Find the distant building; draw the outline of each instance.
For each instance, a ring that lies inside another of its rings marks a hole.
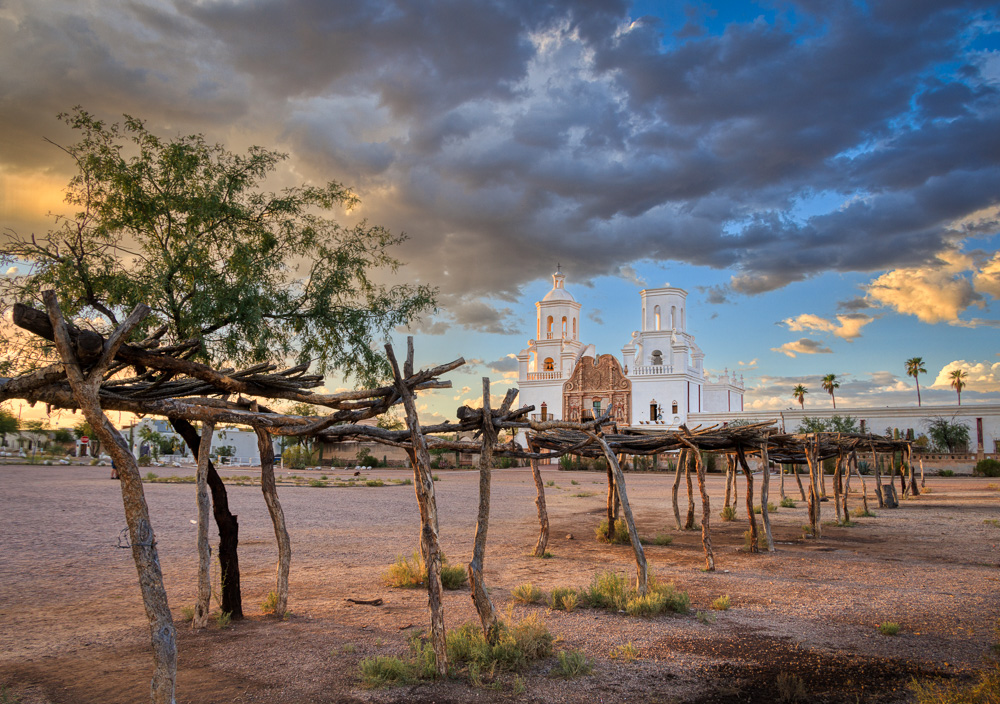
[[[641,290],[641,327],[623,347],[621,360],[610,354],[598,354],[596,346],[581,342],[581,306],[565,288],[565,275],[558,271],[553,276],[553,288],[536,305],[536,337],[517,355],[519,370],[519,404],[536,406],[535,418],[578,421],[599,416],[610,409],[612,419],[620,426],[678,428],[694,413],[742,411],[744,382],[727,373],[713,380],[704,370],[704,354],[686,327],[686,290],[669,286]]]

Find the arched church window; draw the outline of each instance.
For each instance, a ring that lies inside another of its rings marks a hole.
[[[670,321],[671,329],[677,329],[677,321],[676,306],[671,306]]]
[[[661,329],[661,315],[660,308],[658,305],[654,307],[654,329],[658,331]]]
[[[553,316],[548,316],[547,320],[547,324],[546,331],[548,338],[551,338],[552,329],[553,321]]]
[[[567,319],[564,315],[562,318],[562,326],[561,324],[562,332],[562,337],[564,340],[567,336]]]
[[[593,408],[594,418],[598,418],[601,414],[601,401],[598,397],[593,400]]]
[[[554,361],[551,357],[544,359],[543,366],[543,371],[554,371]]]
[[[572,323],[572,335],[573,339],[577,339],[577,320],[574,316]]]
[[[662,354],[660,350],[654,350],[651,355],[650,363],[654,366],[662,366],[663,362],[662,358]]]

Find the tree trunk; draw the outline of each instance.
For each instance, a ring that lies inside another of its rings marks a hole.
[[[920,485],[922,488],[926,487],[925,480],[924,467],[924,463],[922,457],[919,461],[920,465]]]
[[[605,538],[610,543],[612,542],[615,534],[616,506],[616,501],[614,479],[614,473],[610,464],[608,464],[607,471],[607,483],[606,514],[607,526]]]
[[[900,483],[900,496],[904,498],[908,496],[906,479],[903,468],[902,456],[900,456],[900,460],[897,465],[896,458],[896,452],[894,451],[892,455],[894,477],[897,470]]]
[[[695,505],[693,493],[693,486],[691,474],[691,465],[696,462],[700,461],[693,456],[700,453],[696,450],[690,450],[688,454],[688,459],[685,468],[685,477],[687,489],[688,507],[684,530],[693,530],[696,528],[695,517]]]
[[[859,471],[856,452],[852,452],[852,459],[853,467],[862,484],[862,500],[863,510],[866,515],[870,514],[867,498],[867,487],[865,478]]]
[[[878,457],[873,445],[870,445],[871,449],[873,469],[876,484],[875,489],[878,507],[881,508],[885,507],[884,495],[882,489],[881,472],[881,468],[878,461]]]
[[[544,484],[540,474],[539,463],[537,459],[531,458],[530,465],[536,488],[536,497],[535,502],[537,510],[540,527],[540,534],[533,552],[534,557],[544,557],[549,536],[549,523],[545,499]],[[537,452],[537,447],[531,446],[530,448],[532,452]]]
[[[837,456],[833,480],[834,488],[834,498],[836,518],[838,523],[843,523],[846,519],[842,517],[842,506],[841,502],[842,488],[842,479],[841,475],[843,459],[842,453]]]
[[[734,471],[734,467],[731,455],[727,454],[725,457],[726,463],[725,493],[724,506],[725,507],[731,506],[733,477]]]
[[[744,450],[742,446],[738,445],[736,451],[737,458],[743,469],[747,484],[746,493],[746,503],[749,525],[750,540],[749,551],[752,553],[759,553],[759,548],[757,543],[758,537],[757,525],[753,509],[753,481],[751,471],[746,459]]]
[[[474,542],[473,557],[467,568],[471,590],[471,598],[481,620],[487,642],[491,645],[495,645],[500,635],[499,622],[496,612],[485,586],[483,571],[489,523],[491,491],[491,476],[494,446],[497,436],[493,423],[490,402],[490,381],[488,377],[483,377],[482,435],[479,462],[479,499],[476,530]]]
[[[920,489],[917,482],[915,469],[912,463],[912,453],[911,446],[907,445],[903,452],[904,461],[905,461],[908,468],[910,483],[910,493],[914,496],[920,496]]]
[[[809,468],[810,477],[809,510],[810,524],[814,539],[819,539],[821,535],[821,499],[819,487],[819,478],[822,473],[822,467],[818,455],[818,438],[813,434],[806,444],[806,457]]]
[[[850,489],[852,464],[856,457],[856,453],[852,450],[846,461],[845,469],[844,473],[845,477],[844,488],[842,499],[843,504],[842,511],[845,523],[849,521],[850,516],[848,506],[848,498],[850,493]]]
[[[775,550],[771,527],[768,507],[769,491],[769,480],[770,472],[767,445],[767,441],[761,443],[761,463],[763,470],[761,492],[761,496],[762,520],[767,547],[768,552],[774,552]]]
[[[276,566],[275,607],[274,615],[282,619],[287,610],[291,553],[290,540],[282,508],[278,498],[274,473],[274,454],[271,434],[267,430],[257,428],[256,432],[261,463],[261,488],[271,519],[276,539],[278,552],[278,561]]]
[[[211,593],[211,551],[209,542],[208,527],[211,508],[207,480],[208,469],[214,425],[209,423],[204,426],[205,430],[201,438],[196,480],[197,486],[198,521],[197,528],[198,572],[198,588],[194,616],[192,620],[192,628],[199,629],[207,626],[210,609]]]
[[[820,496],[821,500],[827,500],[827,495],[825,483],[825,472],[821,461],[818,467],[818,472],[820,492]]]
[[[209,461],[207,479],[212,498],[213,513],[219,533],[218,557],[220,565],[221,610],[230,614],[231,619],[238,620],[244,618],[242,606],[238,552],[239,532],[238,516],[230,512],[226,487],[211,461]],[[190,421],[177,418],[169,418],[170,422],[175,431],[180,435],[191,450],[195,460],[199,460],[200,436]]]
[[[648,576],[647,565],[643,550],[635,525],[631,508],[628,500],[624,477],[615,456],[601,435],[591,434],[600,443],[606,458],[614,473],[614,477],[621,503],[624,516],[628,529],[630,538],[635,555],[637,567],[637,590],[640,595],[646,595],[648,588]]]
[[[779,464],[779,489],[780,497],[782,501],[786,498],[785,487],[785,481],[786,465],[782,464]]]
[[[131,331],[150,312],[147,306],[138,306],[108,340],[97,364],[85,379],[70,340],[68,330],[54,292],[48,289],[43,295],[54,334],[55,343],[76,401],[97,436],[105,445],[119,470],[119,478],[130,543],[151,635],[155,668],[151,683],[151,703],[156,704],[175,704],[177,653],[176,634],[165,591],[156,543],[137,463],[124,438],[105,415],[99,404],[99,387],[103,376],[117,349]]]
[[[714,554],[710,532],[710,523],[711,513],[710,498],[706,486],[706,471],[704,465],[701,460],[700,452],[692,448],[695,457],[696,469],[703,510],[702,513],[702,539],[706,560],[706,571],[715,571]]]
[[[806,501],[807,499],[806,494],[801,481],[798,464],[793,464],[793,470],[796,481],[800,492],[801,500]]]
[[[683,528],[680,516],[678,498],[679,486],[683,469],[683,465],[686,461],[686,456],[687,450],[681,449],[678,456],[678,461],[675,473],[674,481],[672,487],[672,504],[675,520],[676,530],[682,530]]]
[[[430,457],[425,438],[422,433],[412,392],[402,377],[391,345],[387,344],[385,349],[393,370],[395,386],[402,400],[413,449],[409,452],[414,471],[414,482],[421,520],[421,551],[426,565],[429,601],[431,616],[431,640],[435,655],[436,671],[439,677],[446,677],[448,669],[441,574],[441,551],[438,538],[439,532],[435,492],[430,467]]]

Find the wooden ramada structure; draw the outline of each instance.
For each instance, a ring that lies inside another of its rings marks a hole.
[[[422,427],[413,401],[418,391],[452,386],[440,377],[464,364],[463,358],[423,371],[414,371],[412,337],[401,369],[390,345],[385,351],[393,372],[393,383],[380,388],[331,394],[313,393],[323,380],[302,366],[281,369],[267,363],[240,370],[214,368],[191,360],[199,345],[193,341],[160,347],[163,329],[132,345],[125,341],[150,310],[139,305],[108,338],[66,323],[52,290],[44,293],[45,312],[19,303],[14,307],[14,323],[55,344],[60,362],[0,382],[0,400],[17,399],[82,411],[118,467],[130,543],[150,627],[155,666],[150,697],[154,704],[174,703],[177,654],[175,631],[164,588],[154,534],[136,460],[104,412],[119,411],[168,417],[198,459],[197,477],[199,584],[194,626],[206,623],[210,596],[208,526],[210,510],[219,524],[223,572],[232,564],[222,607],[240,617],[236,517],[229,515],[224,486],[209,459],[213,426],[220,423],[245,425],[257,432],[261,454],[261,486],[274,528],[279,553],[276,577],[277,614],[285,613],[291,546],[274,479],[272,435],[311,436],[327,441],[366,439],[403,448],[410,456],[421,523],[420,548],[427,567],[432,642],[440,675],[447,671],[437,510],[428,450],[438,448],[479,454],[480,482],[478,522],[469,573],[472,597],[488,638],[495,638],[500,624],[483,579],[490,511],[491,472],[494,456],[529,459],[536,484],[540,533],[534,554],[543,555],[548,538],[548,519],[539,464],[569,454],[605,458],[608,466],[608,526],[612,531],[620,507],[636,558],[638,591],[646,593],[647,565],[629,501],[623,468],[629,457],[679,453],[673,488],[674,513],[680,528],[677,493],[683,471],[689,486],[689,524],[693,523],[692,468],[697,477],[703,508],[701,527],[707,570],[716,568],[710,533],[711,502],[705,487],[704,452],[727,457],[729,480],[734,486],[737,464],[746,478],[746,502],[751,551],[758,551],[753,474],[746,457],[759,456],[763,467],[760,502],[766,549],[774,551],[767,508],[771,463],[807,466],[809,478],[808,503],[813,536],[821,538],[822,460],[836,459],[833,483],[838,521],[846,518],[851,471],[863,481],[856,464],[859,453],[898,458],[896,465],[909,467],[910,443],[870,435],[780,434],[774,421],[741,426],[619,432],[610,419],[612,409],[590,422],[531,420],[532,406],[514,408],[517,390],[510,390],[499,409],[491,409],[488,378],[483,380],[483,408],[459,408],[456,421]],[[330,411],[320,418],[275,413],[263,404],[276,399],[312,404]],[[394,431],[357,423],[384,414],[399,403],[405,409],[407,429]],[[499,440],[501,430],[526,431],[529,448]],[[911,467],[902,491],[920,493],[916,476]],[[469,430],[477,432],[473,440],[452,440],[441,436]],[[882,504],[883,487],[876,462],[876,494]]]

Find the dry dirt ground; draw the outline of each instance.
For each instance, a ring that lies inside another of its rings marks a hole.
[[[359,681],[359,661],[374,654],[406,654],[408,638],[429,626],[425,592],[382,587],[380,575],[394,557],[417,548],[418,514],[412,486],[340,488],[278,487],[293,543],[289,616],[285,621],[260,616],[259,604],[273,585],[276,550],[267,512],[258,486],[229,486],[230,502],[239,516],[245,621],[194,633],[182,622],[181,607],[193,604],[196,590],[195,493],[191,484],[146,484],[169,599],[179,627],[178,703],[458,702],[780,702],[779,680],[797,676],[810,702],[907,701],[911,677],[968,677],[992,644],[1000,599],[1000,499],[997,480],[927,477],[928,493],[845,528],[826,526],[821,540],[804,539],[805,502],[772,515],[778,551],[753,555],[741,551],[746,521],[721,522],[722,478],[710,477],[717,572],[706,574],[699,532],[674,530],[667,474],[629,474],[628,491],[642,536],[666,533],[675,538],[670,546],[646,546],[653,572],[691,594],[691,614],[643,619],[585,609],[551,612],[543,606],[513,606],[513,616],[539,612],[558,639],[556,648],[584,651],[595,664],[591,675],[567,681],[554,676],[552,658],[523,673],[524,693],[510,674],[476,689],[462,680],[366,690]],[[147,701],[151,664],[149,636],[130,551],[116,547],[124,522],[119,486],[103,467],[7,467],[0,468],[0,695],[23,704],[106,704]],[[496,471],[485,578],[501,611],[513,603],[511,590],[528,581],[542,588],[585,585],[602,569],[635,574],[631,548],[596,543],[593,532],[605,508],[602,475],[563,472],[544,469],[551,522],[550,560],[528,557],[538,532],[530,470]],[[442,546],[453,564],[469,560],[475,527],[477,474],[441,470],[437,484]],[[467,588],[446,595],[446,623],[450,628],[476,619]],[[726,593],[733,607],[701,621],[696,614]],[[640,659],[628,662],[610,657],[613,648],[629,642],[639,649]],[[901,624],[897,637],[882,636],[875,627],[886,620]],[[347,598],[384,598],[383,606],[352,605]],[[373,470],[368,477],[405,478],[403,470]],[[823,504],[824,520],[833,520],[833,502]],[[789,477],[785,491],[798,495]]]

